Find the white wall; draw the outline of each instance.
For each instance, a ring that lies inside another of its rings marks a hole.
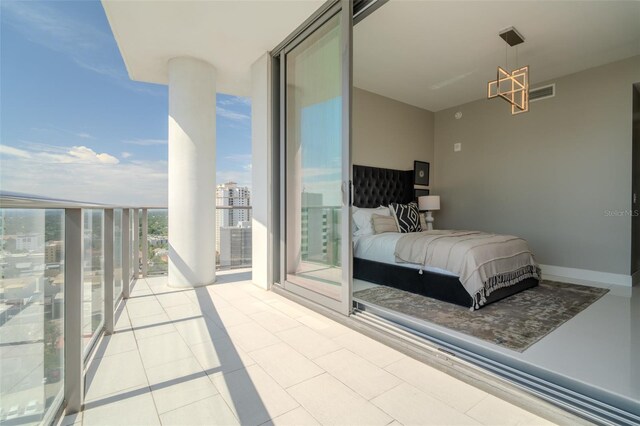
[[[271,56],[266,53],[253,64],[251,69],[252,81],[251,101],[252,113],[252,234],[252,282],[264,289],[269,289],[270,271],[269,263],[270,239],[270,229],[269,225],[272,212],[270,210],[270,195],[280,188],[273,188],[270,175],[272,154],[271,153],[271,108],[272,96],[270,84],[271,76]]]

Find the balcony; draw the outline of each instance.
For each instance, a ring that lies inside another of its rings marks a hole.
[[[437,424],[463,423],[488,424],[507,418],[527,424],[546,424],[543,420],[402,354],[283,297],[257,288],[250,283],[250,269],[220,272],[216,285],[194,290],[177,290],[166,286],[166,277],[139,278],[132,288],[130,298],[116,312],[115,334],[105,337],[98,345],[87,373],[84,412],[65,418],[63,424],[188,425],[234,424],[257,425],[266,423],[303,425],[318,424],[353,424],[384,425],[396,420],[406,424],[424,424],[426,418]]]
[[[195,289],[177,289],[167,286],[165,242],[162,225],[163,209],[118,208],[2,196],[0,208],[2,230],[0,304],[2,424],[115,424],[136,425],[159,424],[329,424],[452,423],[492,424],[507,419],[514,424],[542,424],[546,421],[446,374],[275,293],[258,288],[251,283],[251,260],[245,238],[221,238],[216,284]]]

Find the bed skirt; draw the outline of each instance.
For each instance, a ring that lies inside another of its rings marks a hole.
[[[462,285],[458,277],[449,275],[432,272],[426,270],[419,274],[417,269],[377,262],[358,258],[353,258],[353,274],[354,278],[411,292],[469,308],[474,305],[473,299]],[[527,278],[509,287],[500,288],[492,292],[486,299],[484,306],[538,285],[539,281],[535,278]]]

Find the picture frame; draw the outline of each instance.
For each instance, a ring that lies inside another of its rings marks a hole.
[[[414,161],[414,184],[418,185],[429,186],[429,174],[430,164],[427,162],[418,161]]]
[[[430,195],[430,190],[426,189],[414,189],[414,197],[416,201],[417,202],[418,202],[418,198],[422,196],[426,196]]]

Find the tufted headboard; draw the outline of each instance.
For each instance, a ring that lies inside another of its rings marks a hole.
[[[380,168],[356,165],[353,165],[353,174],[354,196],[353,205],[357,207],[366,208],[374,208],[382,205],[386,206],[393,202],[405,204],[414,200],[413,170],[406,171]]]

